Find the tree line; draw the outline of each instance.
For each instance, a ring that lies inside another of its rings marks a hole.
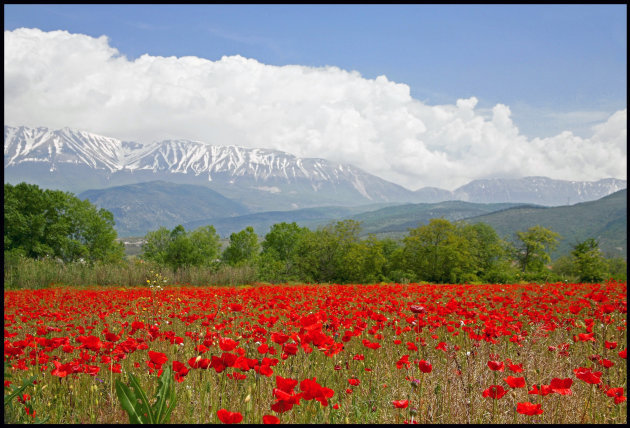
[[[400,282],[462,283],[483,282],[487,283],[538,282],[566,280],[585,282],[600,282],[611,278],[626,281],[626,261],[621,258],[605,258],[593,237],[575,244],[571,253],[551,263],[551,254],[561,237],[555,232],[539,225],[517,232],[512,240],[501,238],[492,227],[484,223],[453,222],[440,218],[412,229],[400,240],[361,235],[361,224],[354,220],[336,221],[315,230],[285,222],[274,224],[262,240],[251,226],[230,235],[227,246],[222,246],[220,238],[212,224],[188,231],[181,224],[170,230],[164,226],[145,235],[140,259],[174,270],[197,267],[215,271],[224,267],[254,269],[258,280],[263,282],[358,283]],[[5,257],[56,258],[67,262],[79,260],[89,263],[97,261],[114,263],[123,260],[123,247],[116,239],[112,214],[68,193],[52,190],[43,190],[34,185],[22,183],[15,186],[5,183]]]

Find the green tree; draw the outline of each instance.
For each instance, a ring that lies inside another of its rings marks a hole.
[[[356,271],[354,266],[348,266],[348,263],[362,263],[356,259],[359,255],[355,246],[359,244],[359,236],[361,229],[360,223],[354,220],[344,220],[331,223],[322,228],[303,234],[296,245],[294,262],[301,278],[307,281],[324,283],[333,282],[343,283],[352,281],[355,277]]]
[[[471,272],[472,257],[469,243],[456,225],[445,219],[431,219],[429,223],[410,230],[408,236],[403,240],[404,244],[403,256],[405,268],[415,273],[417,277],[430,282],[452,283],[457,282],[467,273]]]
[[[36,185],[21,183],[17,185],[4,184],[4,233],[5,253],[17,253],[31,258],[54,257],[67,262],[81,260],[89,262],[102,261],[108,262],[121,260],[124,254],[123,244],[116,241],[113,216],[108,210],[98,209],[87,200],[80,200],[71,193],[54,190],[42,190]]]
[[[158,229],[147,233],[144,238],[144,242],[141,247],[142,249],[142,258],[146,260],[150,260],[160,265],[166,265],[167,257],[171,240],[171,232],[165,227],[163,226]]]
[[[582,242],[575,244],[571,253],[574,269],[579,281],[582,282],[595,283],[603,281],[607,275],[607,264],[600,250],[598,242],[594,238],[589,238]]]
[[[299,279],[295,266],[296,250],[298,244],[300,240],[310,230],[299,226],[295,222],[291,223],[281,222],[283,223],[274,224],[266,235],[262,244],[262,251],[258,259],[259,271],[262,280],[276,282],[295,280]]]
[[[545,267],[551,260],[550,254],[556,247],[561,235],[540,225],[530,227],[526,232],[520,231],[516,232],[517,240],[515,247],[515,257],[523,273],[531,272],[536,273],[540,273],[544,271]]]
[[[166,265],[175,270],[189,266],[215,266],[219,256],[220,240],[213,226],[202,226],[188,233],[182,225],[177,225],[171,232],[165,227],[146,233],[145,242],[142,246],[143,253],[142,258],[153,261],[160,265]]]
[[[241,265],[252,262],[255,262],[260,249],[260,244],[258,241],[258,237],[250,225],[243,230],[237,233],[232,233],[230,236],[230,241],[228,246],[223,253],[223,260],[230,265],[234,266]]]

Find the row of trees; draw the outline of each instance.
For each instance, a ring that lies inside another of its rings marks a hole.
[[[585,282],[597,282],[610,278],[625,279],[625,261],[621,259],[605,260],[594,238],[575,245],[571,255],[560,259],[557,268],[550,269],[551,254],[560,238],[558,234],[541,226],[536,226],[516,234],[516,241],[512,243],[500,238],[491,226],[483,223],[470,224],[463,222],[453,223],[444,219],[433,219],[429,223],[410,230],[404,240],[378,239],[372,235],[362,240],[360,223],[353,220],[338,221],[316,230],[311,230],[293,223],[274,224],[261,242],[251,226],[231,235],[227,246],[222,252],[219,237],[212,226],[206,226],[187,233],[181,225],[171,231],[161,228],[146,235],[142,258],[166,265],[175,270],[187,266],[205,266],[215,269],[222,265],[256,267],[260,281],[277,282],[297,281],[308,282],[363,283],[425,281],[439,283],[483,282],[506,283],[517,281],[550,281],[568,279]]]
[[[539,225],[516,233],[514,243],[501,239],[491,226],[483,223],[450,222],[444,219],[433,219],[429,223],[410,230],[403,240],[379,239],[372,235],[362,240],[360,223],[353,220],[337,221],[314,231],[291,222],[274,224],[261,242],[251,226],[231,235],[227,247],[222,249],[221,240],[213,226],[204,226],[188,232],[180,225],[171,230],[164,227],[146,234],[141,258],[175,270],[196,265],[215,271],[223,266],[255,268],[259,280],[271,282],[316,282],[357,283],[426,281],[436,283],[540,281],[567,279],[585,282],[598,282],[612,277],[626,280],[626,261],[620,258],[604,259],[596,240],[590,239],[575,244],[572,253],[557,260],[550,270],[551,254],[561,236]],[[118,262],[124,258],[124,247],[116,238],[113,216],[109,211],[97,208],[86,200],[82,201],[70,193],[54,190],[43,190],[35,185],[23,183],[16,185],[4,184],[4,234],[5,258],[17,256],[39,259],[47,258],[70,262]]]

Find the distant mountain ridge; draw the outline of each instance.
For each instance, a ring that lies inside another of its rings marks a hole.
[[[148,144],[128,142],[72,129],[52,130],[45,128],[12,127],[5,125],[5,181],[14,182],[24,181],[78,193],[91,189],[161,180],[184,184],[204,185],[255,210],[288,209],[334,203],[353,205],[375,202],[388,202],[406,198],[410,191],[401,186],[388,182],[351,165],[338,164],[323,159],[301,158],[281,151],[264,149],[252,149],[236,146],[215,146],[188,140],[169,140]]]
[[[530,203],[549,206],[563,205],[595,200],[627,187],[626,180],[611,178],[590,182],[555,180],[544,177],[529,177],[514,179],[483,179],[475,180],[453,191],[431,187],[425,187],[413,191],[375,176],[353,166],[312,158],[301,158],[277,150],[211,145],[199,141],[169,140],[147,144],[122,140],[73,129],[51,130],[47,128],[16,127],[4,125],[4,181],[15,184],[24,181],[44,187],[80,193],[84,191],[154,181],[162,181],[180,184],[203,185],[244,206],[251,212],[275,211],[324,206],[355,206],[377,203],[433,203],[451,200],[458,200],[476,203]]]
[[[179,224],[201,219],[240,216],[249,212],[245,206],[223,196],[207,187],[196,185],[184,185],[159,181],[153,182],[133,184],[105,189],[88,190],[77,195],[80,199],[87,199],[100,208],[105,208],[114,215],[115,223],[115,228],[119,236],[144,236],[148,231],[155,230],[162,226],[166,227],[170,230]]]

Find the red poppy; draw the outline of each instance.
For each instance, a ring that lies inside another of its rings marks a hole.
[[[298,385],[298,381],[290,378],[284,378],[280,376],[276,376],[276,382],[277,388],[287,393],[288,394],[293,394],[294,387]]]
[[[151,362],[156,365],[160,366],[168,361],[168,360],[167,356],[163,353],[151,351],[147,351]]]
[[[517,403],[517,412],[521,414],[528,415],[536,415],[544,413],[541,407],[541,404],[535,404],[527,402],[523,403]]]
[[[228,424],[238,423],[242,421],[243,418],[241,413],[237,412],[231,412],[225,409],[221,409],[217,411],[217,415],[221,422]]]
[[[351,378],[352,379],[348,379],[348,383],[353,386],[358,386],[360,384],[360,380],[359,379]]]
[[[623,396],[624,389],[621,387],[617,388],[611,388],[606,391],[606,395],[610,397],[619,397]]]
[[[532,384],[532,388],[528,393],[528,394],[533,395],[538,395],[545,396],[553,392],[550,386],[548,385],[541,385],[541,389],[539,390],[537,385],[535,383],[533,386]]]
[[[420,360],[418,363],[419,369],[424,373],[430,373],[432,370],[432,365],[426,361],[424,360]]]
[[[526,386],[524,377],[518,377],[507,376],[509,377],[502,379],[512,388],[522,388]]]
[[[280,345],[286,342],[286,341],[291,337],[282,333],[272,333],[271,338],[272,341]]]
[[[401,369],[404,367],[408,369],[411,364],[411,362],[409,360],[409,355],[403,355],[396,363],[396,364],[397,369]]]
[[[573,380],[570,378],[561,379],[559,378],[553,378],[550,383],[549,388],[554,392],[561,395],[572,395],[571,387]]]
[[[622,359],[626,359],[627,353],[627,349],[625,349],[623,350],[618,353],[619,357],[624,358]]]
[[[523,372],[523,364],[516,364],[508,363],[508,369],[515,373],[519,373]]]
[[[410,309],[412,313],[420,314],[425,313],[425,309],[423,306],[417,305],[411,305]]]
[[[264,415],[262,419],[263,420],[263,424],[278,424],[280,423],[280,419],[277,417],[273,415]]]
[[[392,401],[392,405],[393,404],[395,408],[399,408],[403,409],[408,407],[409,401],[410,400],[396,400]]]
[[[617,342],[611,342],[605,341],[605,346],[607,349],[611,349],[611,350],[616,348],[617,346]]]
[[[445,352],[447,351],[447,344],[445,342],[441,342],[434,348],[437,350],[441,350]]]
[[[589,384],[597,384],[601,383],[601,379],[602,372],[594,372],[589,368],[580,367],[580,368],[574,370],[575,376]]]
[[[490,369],[494,371],[498,371],[503,372],[504,370],[504,363],[500,361],[494,361],[490,360],[487,364]]]
[[[221,337],[219,340],[219,345],[221,349],[222,350],[226,352],[232,351],[238,344],[238,342],[230,338]]]
[[[499,399],[503,397],[507,392],[501,385],[491,385],[490,387],[483,391],[482,395],[484,396],[482,397],[489,397],[495,399]]]

